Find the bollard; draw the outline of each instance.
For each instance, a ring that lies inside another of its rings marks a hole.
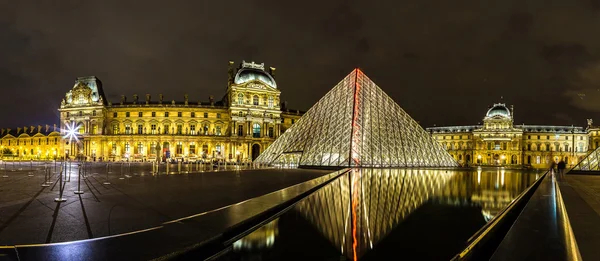
[[[123,175],[123,163],[121,163],[120,166],[120,175],[119,179],[121,180],[125,179]]]
[[[63,175],[64,169],[60,171],[59,177],[59,181],[58,179],[59,185],[59,197],[54,200],[56,202],[65,202],[66,200],[67,199],[62,197],[63,193]]]
[[[169,164],[170,166],[169,162],[166,162],[166,173],[168,176],[169,172]]]
[[[44,183],[40,186],[44,187],[46,187],[50,186],[48,182],[49,174],[49,169],[46,167],[44,170],[45,173],[44,178]]]
[[[178,161],[178,173],[181,174],[181,168],[182,162],[180,161]]]
[[[81,194],[85,193],[81,190],[81,181],[82,175],[81,162],[78,167],[78,187],[77,191],[74,191],[74,194]],[[84,167],[85,169],[85,164]]]

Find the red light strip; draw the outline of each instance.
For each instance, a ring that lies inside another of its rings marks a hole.
[[[356,172],[360,173],[360,170],[354,169],[352,175],[352,204],[351,208],[352,212],[352,233],[353,241],[352,245],[353,251],[353,260],[356,261],[358,260],[357,256],[357,248],[358,244],[357,235],[357,210],[359,197],[358,190],[359,192],[358,186],[358,182],[359,178],[357,178]]]

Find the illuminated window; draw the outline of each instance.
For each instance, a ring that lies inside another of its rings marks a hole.
[[[131,133],[132,131],[131,126],[130,124],[126,124],[125,127],[125,134],[133,134]]]
[[[244,95],[240,93],[239,95],[238,93],[238,104],[244,104]]]
[[[208,131],[209,129],[208,125],[204,125],[203,128],[204,135],[208,135]]]
[[[152,124],[151,127],[151,134],[157,134],[156,130],[157,132],[156,126],[157,128],[156,124]]]
[[[189,153],[192,154],[196,154],[196,146],[194,142],[191,142],[189,146]]]
[[[177,115],[178,117],[182,117],[182,112],[178,112]]]
[[[96,116],[97,115],[95,110],[93,111],[92,112],[92,116]]]
[[[216,116],[217,118],[221,118],[221,114],[219,113],[217,113]]]
[[[92,124],[92,134],[98,134],[98,125],[94,124],[93,126]]]
[[[182,134],[182,128],[183,126],[179,124],[178,126],[177,124],[177,134],[180,135]]]
[[[208,118],[208,114],[206,111],[203,116],[205,117],[203,118]]]
[[[139,154],[143,154],[143,143],[139,142],[137,146],[137,153]]]
[[[216,135],[221,135],[221,126],[216,126]]]
[[[138,112],[138,117],[143,117],[143,112]]]
[[[239,111],[241,112],[238,113],[239,117],[243,117],[243,112]]]
[[[253,105],[259,105],[259,97],[255,95],[254,97],[253,95]]]
[[[178,142],[176,145],[176,154],[181,154],[183,153],[183,149],[182,142]]]
[[[126,142],[125,145],[125,153],[129,153],[130,151],[130,146],[129,142]]]
[[[273,105],[274,101],[273,97],[269,97],[268,102],[268,106],[269,108],[273,108]]]
[[[163,128],[164,126],[164,134],[169,134],[169,126],[170,128],[169,124],[164,124]]]
[[[260,133],[261,129],[260,124],[256,123],[253,126],[253,137],[256,138],[260,138]]]
[[[116,117],[118,116],[118,113],[117,112],[113,112],[113,117],[117,118]]]
[[[196,133],[196,125],[190,125],[190,133],[191,135],[195,135]]]
[[[80,123],[78,126],[79,130],[78,128],[79,134],[85,134],[85,129],[83,125],[83,123]]]
[[[137,130],[137,134],[143,134],[143,126],[142,124],[138,124],[137,127],[138,127]]]
[[[117,153],[117,144],[115,143],[112,144],[112,149],[111,153],[112,155],[116,155]]]
[[[164,117],[169,117],[169,112],[165,112]]]
[[[151,117],[156,117],[156,112],[152,112],[151,115]]]
[[[113,127],[113,134],[119,134],[119,126],[116,124],[114,124]]]
[[[218,155],[219,154],[220,156],[221,152],[221,145],[216,145],[215,149]]]

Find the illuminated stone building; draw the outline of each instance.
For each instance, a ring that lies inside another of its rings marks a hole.
[[[502,103],[497,103],[488,109],[482,125],[462,126],[436,127],[426,128],[431,134],[459,163],[468,165],[519,166],[531,166],[537,168],[546,168],[553,162],[563,160],[570,165],[574,165],[585,156],[592,147],[593,141],[600,141],[597,129],[571,126],[525,125],[514,125],[514,111]]]
[[[52,126],[47,125],[43,126],[37,126],[21,127],[13,129],[0,129],[0,158],[21,159],[53,159],[62,157],[64,155],[60,149],[62,141],[60,132],[55,124]]]
[[[38,134],[44,137],[56,137],[58,143],[52,143],[55,139],[50,139],[51,148],[42,147],[38,150],[27,147],[21,155],[30,155],[57,151],[58,156],[64,152],[71,158],[80,157],[89,160],[127,160],[136,161],[173,159],[189,161],[195,161],[199,159],[229,161],[245,161],[255,158],[281,134],[301,117],[302,112],[287,110],[280,101],[280,91],[275,80],[275,68],[265,68],[264,64],[244,61],[237,69],[232,61],[229,65],[229,78],[225,95],[218,101],[211,96],[207,102],[192,101],[186,94],[182,100],[168,100],[161,94],[154,100],[149,93],[142,99],[136,94],[129,100],[123,95],[118,103],[107,102],[101,81],[94,76],[77,78],[74,87],[67,92],[60,106],[60,125],[58,129],[48,133],[48,127]],[[37,141],[28,136],[36,138],[37,132],[8,130],[1,141],[12,142],[9,147],[22,149],[21,141],[11,141],[17,137],[24,138],[25,143]],[[61,137],[71,125],[76,126],[79,138],[78,142],[61,141]]]

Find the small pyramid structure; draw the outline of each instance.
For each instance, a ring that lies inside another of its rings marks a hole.
[[[458,164],[441,145],[359,69],[355,69],[324,96],[257,158],[256,162],[267,164],[292,164],[300,166],[378,167],[454,167]]]
[[[600,147],[598,147],[579,162],[572,170],[575,171],[600,171]]]

